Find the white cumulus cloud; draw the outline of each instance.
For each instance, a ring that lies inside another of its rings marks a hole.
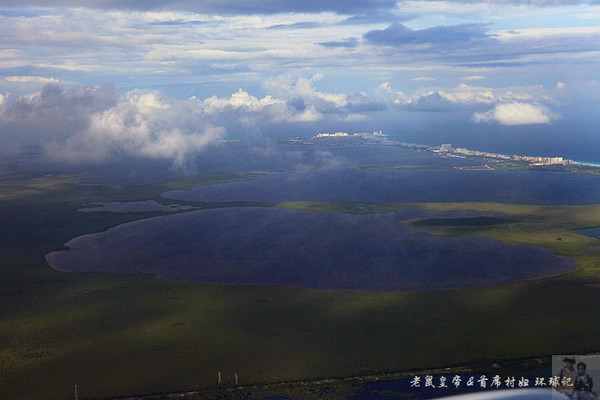
[[[241,89],[234,93],[228,98],[219,98],[215,96],[208,98],[203,101],[203,105],[207,113],[211,114],[221,112],[227,109],[243,109],[255,112],[260,111],[269,106],[284,103],[280,100],[275,99],[269,95],[261,99],[251,95],[247,92]]]
[[[401,91],[397,91],[392,88],[389,82],[384,82],[378,86],[378,90],[383,93],[387,97],[391,97],[392,104],[397,105],[406,105],[411,103],[411,99]]]
[[[503,125],[519,125],[542,124],[547,124],[559,117],[542,105],[515,102],[514,103],[498,104],[492,109],[485,112],[473,114],[472,120],[477,123],[485,122],[492,123],[494,122]]]

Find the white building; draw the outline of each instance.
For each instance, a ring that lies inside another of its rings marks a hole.
[[[452,147],[451,144],[442,144],[440,147],[440,151],[443,152],[450,152],[452,151]]]

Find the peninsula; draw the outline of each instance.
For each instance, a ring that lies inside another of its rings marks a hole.
[[[471,149],[463,147],[455,147],[448,143],[435,146],[424,144],[401,142],[391,140],[381,130],[371,133],[363,132],[349,133],[341,131],[330,133],[320,133],[310,138],[296,138],[288,140],[293,143],[314,144],[319,140],[319,145],[362,144],[396,146],[421,151],[427,151],[445,157],[480,159],[487,162],[482,168],[487,169],[523,169],[536,168],[564,170],[570,172],[577,173],[600,174],[600,166],[594,164],[579,162],[559,156],[525,155],[510,155]],[[471,168],[457,167],[463,169]]]

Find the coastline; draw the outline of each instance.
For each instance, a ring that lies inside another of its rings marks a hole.
[[[338,132],[334,134],[325,134],[321,133],[315,136],[308,138],[298,138],[288,140],[293,143],[315,144],[311,140],[318,140],[323,143],[329,142],[332,144],[346,143],[350,144],[354,141],[359,141],[363,143],[382,145],[393,145],[423,151],[427,151],[441,155],[459,157],[479,157],[503,161],[515,161],[526,162],[531,166],[535,167],[544,166],[571,166],[592,167],[600,169],[600,162],[584,161],[578,161],[565,158],[562,156],[543,156],[537,155],[533,156],[512,154],[513,155],[464,148],[462,147],[455,147],[450,144],[443,144],[436,146],[398,141],[388,139],[386,134],[383,134],[379,131],[372,134],[364,133],[358,133],[350,134],[343,132]]]

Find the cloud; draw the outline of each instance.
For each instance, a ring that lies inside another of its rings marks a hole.
[[[512,97],[512,92],[509,91],[502,93],[502,91],[496,91],[490,88],[478,87],[473,87],[463,83],[454,88],[445,90],[439,90],[438,92],[441,97],[452,103],[459,104],[489,104],[495,101],[498,101],[507,96]]]
[[[226,129],[236,137],[261,134],[265,128],[278,124],[323,121],[362,121],[369,118],[368,114],[385,110],[387,106],[362,92],[350,94],[321,91],[314,87],[314,83],[324,78],[322,74],[316,74],[309,78],[301,77],[294,81],[286,77],[274,78],[266,81],[263,88],[268,94],[258,98],[241,88],[230,95],[222,97],[214,96],[202,99],[193,96],[185,100],[172,98],[159,91],[135,89],[123,94],[114,85],[92,86],[77,85],[69,87],[47,83],[40,91],[11,100],[7,95],[0,95],[0,133],[4,144],[38,145],[43,147],[47,160],[77,163],[101,163],[121,157],[136,157],[169,160],[177,167],[185,166],[191,155],[201,151],[225,136]]]
[[[539,103],[558,104],[552,95],[552,90],[548,90],[541,86],[531,86],[500,88],[493,88],[477,86],[471,86],[464,83],[452,88],[421,89],[408,96],[401,92],[397,92],[386,82],[379,86],[380,90],[395,104],[419,111],[451,111],[460,108],[471,108],[498,104],[519,103]]]
[[[51,142],[46,145],[48,158],[61,159],[78,162],[83,159],[100,162],[106,161],[115,155],[123,154],[129,156],[172,160],[174,167],[183,167],[187,157],[202,150],[226,134],[223,128],[205,124],[202,118],[202,110],[195,107],[193,103],[169,98],[158,92],[152,91],[134,90],[126,94],[115,106],[91,116],[88,128],[71,136],[65,142]]]
[[[347,96],[347,103],[344,109],[354,112],[361,112],[359,113],[382,111],[386,109],[385,104],[381,102],[373,100],[364,93],[360,92],[361,93],[355,93]]]
[[[491,110],[481,113],[475,113],[472,118],[475,123],[487,122],[489,123],[494,122],[501,124],[510,126],[517,125],[546,124],[558,118],[558,115],[553,113],[544,106],[541,105],[515,102],[515,103],[498,104]]]
[[[20,98],[6,106],[0,116],[2,134],[13,137],[13,142],[42,145],[47,160],[74,163],[100,163],[123,156],[128,156],[171,160],[176,168],[183,166],[188,156],[203,149],[224,135],[224,129],[204,123],[202,112],[193,102],[176,100],[154,91],[135,90],[122,95],[111,84],[100,87],[88,86],[76,86],[66,89],[59,85],[49,84],[39,93]]]
[[[420,1],[399,1],[397,7],[400,12],[409,13],[443,15],[445,19],[457,16],[490,15],[498,19],[505,18],[508,16],[521,16],[529,11],[539,15],[547,9],[557,8],[560,10],[567,6],[576,7],[579,5],[584,6],[597,4],[597,0],[496,0],[492,1],[470,0],[422,0]],[[596,16],[592,12],[591,17]]]
[[[210,114],[215,114],[225,111],[223,110],[240,109],[250,112],[255,112],[263,110],[270,106],[282,104],[282,101],[275,99],[269,95],[261,99],[251,95],[240,88],[228,98],[218,98],[217,96],[213,96],[202,101],[202,105],[205,113]]]
[[[206,120],[219,125],[230,125],[233,123],[239,123],[244,128],[251,128],[257,133],[264,125],[289,121],[302,120],[305,109],[290,107],[286,101],[269,95],[259,99],[240,88],[239,90],[228,97],[219,97],[215,96],[202,100],[194,97],[190,101],[195,101],[205,117]]]
[[[208,120],[216,124],[230,124],[232,120],[241,123],[243,127],[259,130],[266,125],[290,122],[313,122],[322,120],[326,118],[341,120],[363,120],[369,118],[363,114],[386,110],[386,104],[371,98],[366,94],[362,92],[351,94],[323,92],[314,88],[314,83],[323,78],[323,74],[316,74],[309,78],[301,77],[294,81],[290,77],[282,76],[267,79],[263,85],[263,91],[271,93],[261,98],[251,95],[247,91],[240,89],[228,97],[219,97],[215,96],[202,100],[194,98]]]
[[[364,93],[345,94],[320,91],[314,88],[314,83],[324,78],[324,74],[315,74],[310,79],[301,77],[292,83],[289,77],[281,76],[265,80],[264,89],[280,97],[285,98],[289,113],[286,117],[288,121],[316,121],[322,119],[325,115],[332,116],[339,116],[340,120],[356,118],[351,114],[382,111],[387,108],[385,104],[369,97]]]
[[[491,30],[492,25],[487,23],[476,23],[429,27],[422,29],[413,29],[401,23],[396,22],[383,29],[370,30],[363,35],[364,42],[373,46],[385,46],[388,52],[379,54],[390,62],[410,63],[417,59],[420,63],[437,61],[447,66],[455,66],[469,72],[474,71],[488,72],[492,68],[517,69],[526,70],[530,68],[538,72],[541,64],[554,65],[558,63],[591,64],[595,63],[593,56],[599,49],[600,28],[593,26],[579,26],[575,20],[575,26]]]
[[[426,76],[419,76],[421,77],[416,77],[412,79],[411,80],[415,82],[426,82],[435,81],[437,78]]]
[[[116,105],[120,94],[113,85],[93,86],[85,86],[81,85],[66,89],[62,85],[52,84],[45,84],[41,91],[20,97],[6,105],[5,109],[1,116],[2,125],[0,129],[7,135],[19,136],[20,141],[26,143],[31,139],[62,138],[74,132],[85,130],[88,126],[91,115],[105,110]]]
[[[397,91],[392,88],[389,82],[385,82],[380,84],[378,88],[379,92],[383,93],[383,95],[387,97],[391,97],[390,102],[395,105],[406,105],[410,103],[411,99],[401,91]]]
[[[8,76],[4,78],[7,82],[28,83],[40,83],[47,84],[52,83],[57,84],[60,82],[56,79],[51,77],[50,78],[37,76]]]
[[[382,23],[403,22],[418,18],[418,16],[409,14],[400,15],[394,12],[390,12],[390,9],[383,7],[378,9],[371,9],[367,11],[357,11],[350,17],[340,22],[341,25],[357,25],[376,24],[378,25]]]
[[[417,111],[452,111],[458,108],[456,104],[436,91],[437,92],[431,92],[427,94],[412,100],[407,104],[410,109]]]
[[[547,105],[557,106],[561,104],[553,96],[557,89],[553,88],[549,89],[539,86],[512,87],[506,88],[493,88],[470,86],[463,83],[453,88],[420,90],[409,96],[394,90],[388,82],[384,82],[379,87],[380,92],[384,94],[394,106],[413,111],[444,112],[461,110],[473,112],[471,121],[477,123],[497,123],[503,125],[514,125],[547,124],[561,117],[550,109]],[[567,85],[557,85],[559,91]],[[485,107],[487,111],[479,111]]]
[[[7,101],[7,96],[0,93],[0,109],[2,109],[2,108]]]
[[[322,42],[318,43],[319,45],[327,47],[337,47],[350,48],[354,48],[358,46],[358,39],[354,37],[350,37],[352,38],[347,38],[340,41],[334,41]]]
[[[451,45],[465,45],[476,41],[489,40],[489,35],[485,32],[483,24],[465,24],[450,26],[438,26],[430,28],[415,30],[411,29],[400,23],[395,23],[383,30],[372,30],[364,34],[364,38],[372,44],[377,45],[391,46],[422,45],[426,44],[435,45],[442,45],[446,46]]]
[[[353,0],[337,1],[307,0],[303,1],[291,0],[252,1],[241,2],[236,0],[204,0],[200,2],[193,0],[135,0],[131,1],[105,0],[97,0],[86,4],[88,8],[139,10],[145,11],[154,10],[176,10],[193,12],[205,14],[227,14],[231,15],[250,14],[272,14],[298,12],[309,12],[313,13],[326,12],[333,12],[346,15],[376,9],[391,9],[396,5],[396,0]],[[81,1],[76,0],[4,0],[1,5],[8,7],[22,8],[31,6],[36,7],[48,7],[67,8],[82,7]]]
[[[0,56],[2,75],[26,75],[53,76],[61,82],[95,82],[110,81],[126,87],[160,88],[180,97],[193,95],[192,86],[225,84],[227,88],[247,87],[270,76],[301,71],[327,71],[339,86],[331,91],[340,91],[343,79],[353,79],[354,91],[366,90],[359,82],[371,85],[374,79],[391,79],[392,71],[405,70],[409,79],[419,75],[440,78],[485,74],[488,81],[523,82],[530,77],[537,78],[533,81],[569,80],[558,71],[584,70],[587,79],[592,79],[599,44],[597,27],[581,27],[570,9],[564,10],[568,19],[558,24],[555,19],[544,20],[533,29],[524,29],[526,18],[541,10],[523,5],[520,18],[506,16],[506,21],[499,21],[488,15],[491,5],[476,3],[428,1],[395,2],[389,1],[308,2],[276,1],[262,2],[205,1],[93,1],[83,7],[74,1],[44,2],[43,13],[16,11],[0,18],[0,35],[5,46]],[[441,6],[452,15],[446,21],[480,21],[484,23],[432,26],[442,20],[434,9]],[[452,6],[476,9],[471,14],[451,13]],[[243,15],[245,7],[264,14],[258,15]],[[43,2],[24,2],[7,3],[20,7]],[[415,29],[405,21],[409,19],[425,29]],[[216,11],[235,7],[231,14]],[[62,8],[76,3],[77,8]],[[285,13],[273,13],[285,9]]]
[[[308,29],[317,28],[321,26],[321,23],[309,21],[301,21],[303,22],[299,22],[287,24],[278,24],[270,26],[265,29]]]

